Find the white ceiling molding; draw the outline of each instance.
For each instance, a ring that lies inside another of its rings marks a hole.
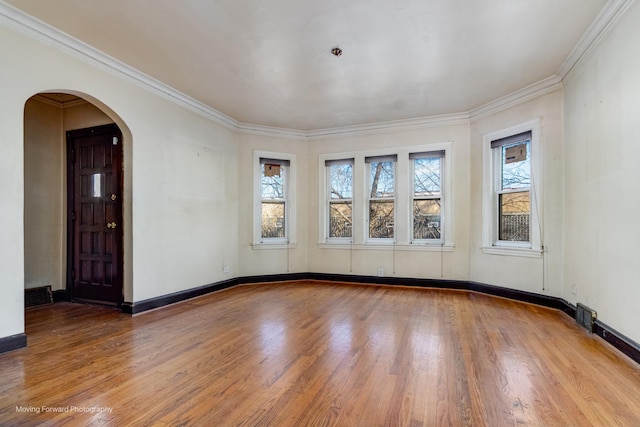
[[[72,101],[64,102],[62,105],[63,109],[71,108],[84,105],[89,103],[88,101],[82,98]]]
[[[31,99],[33,99],[46,104],[57,108],[64,109],[85,105],[90,102],[82,98],[79,98],[68,101],[58,101],[44,95],[42,94],[48,92],[45,92],[34,95]],[[49,92],[52,93],[58,93],[56,92]]]
[[[302,139],[307,140],[308,132],[299,130],[282,128],[244,123],[238,123],[237,130],[242,133],[249,134],[267,136],[283,137],[293,139]]]
[[[487,116],[512,107],[556,90],[562,88],[562,79],[556,74],[545,79],[490,102],[474,109],[469,113],[471,122]]]
[[[223,126],[243,133],[301,139],[318,139],[329,136],[380,133],[436,126],[454,125],[476,120],[561,88],[563,80],[590,49],[625,12],[634,0],[610,0],[554,75],[500,98],[466,112],[403,120],[399,120],[333,128],[305,131],[242,123],[211,107],[190,97],[73,37],[29,15],[0,0],[0,21],[19,31],[123,79],[207,118]]]
[[[49,98],[43,96],[39,94],[38,94],[29,99],[34,100],[52,107],[62,110],[64,105],[60,102],[55,101]]]
[[[386,133],[392,131],[398,131],[409,130],[428,127],[457,125],[462,124],[467,124],[469,121],[469,113],[454,113],[413,119],[399,120],[375,123],[316,130],[305,132],[310,139],[320,139],[325,137],[343,135],[355,135],[381,133]]]
[[[634,0],[609,0],[606,5],[598,15],[561,65],[556,73],[559,76],[563,79],[569,74],[585,55],[608,31],[624,14]]]
[[[192,111],[208,118],[228,128],[237,129],[239,123],[230,117],[186,95],[114,58],[71,36],[5,3],[0,0],[0,21],[21,32],[33,38],[44,42],[73,56],[98,67],[112,74],[124,79],[161,96]]]

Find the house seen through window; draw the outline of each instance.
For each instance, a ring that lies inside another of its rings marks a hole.
[[[529,242],[531,229],[531,131],[492,141],[491,145],[497,164],[496,189],[498,241]]]

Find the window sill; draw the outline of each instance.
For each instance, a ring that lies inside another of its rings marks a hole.
[[[439,244],[428,244],[424,243],[420,244],[417,243],[411,244],[402,243],[404,244],[380,243],[364,243],[352,244],[349,242],[318,242],[317,246],[321,249],[344,249],[371,250],[385,250],[408,251],[439,252],[451,252],[455,249],[455,245],[451,244],[447,244],[443,245]]]
[[[536,249],[520,247],[508,247],[493,246],[489,247],[482,247],[482,253],[493,255],[508,256],[523,257],[534,258],[538,258],[542,257],[542,252],[540,249]]]
[[[293,242],[288,243],[284,242],[260,242],[256,243],[251,244],[253,250],[262,250],[283,249],[294,249],[297,247],[297,243]]]

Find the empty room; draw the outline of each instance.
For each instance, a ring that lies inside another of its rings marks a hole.
[[[4,230],[0,245],[0,425],[439,426],[640,426],[640,220],[640,4],[635,0],[328,1],[0,0],[0,219]]]

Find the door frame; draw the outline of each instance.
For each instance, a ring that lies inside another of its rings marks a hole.
[[[121,307],[124,300],[124,217],[123,213],[124,203],[124,151],[122,131],[116,123],[81,129],[65,131],[67,156],[66,185],[67,194],[66,199],[67,205],[66,209],[67,227],[66,286],[67,300],[74,301],[74,292],[75,244],[74,210],[75,202],[75,164],[73,160],[74,154],[74,145],[73,140],[78,137],[117,133],[119,137],[120,159],[118,170],[120,174],[119,185],[120,200],[118,217],[121,224],[115,233],[116,250],[118,254],[115,264],[117,271],[118,285],[120,289],[116,306]],[[82,300],[82,302],[91,302],[108,305],[108,302]]]

